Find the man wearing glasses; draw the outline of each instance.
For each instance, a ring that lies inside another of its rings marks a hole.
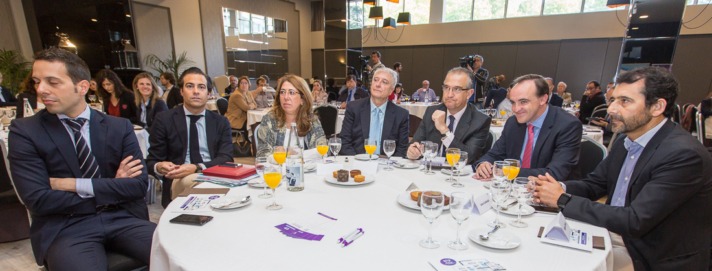
[[[458,67],[448,71],[442,87],[443,91],[443,104],[428,107],[418,129],[413,138],[413,143],[408,147],[407,158],[412,159],[417,159],[422,156],[424,146],[420,143],[427,140],[441,145],[439,153],[442,157],[446,148],[457,148],[468,153],[468,164],[477,159],[483,154],[487,137],[491,122],[489,117],[475,109],[474,105],[468,103],[468,98],[474,94],[473,83],[467,69]]]
[[[601,89],[600,83],[596,81],[591,81],[587,83],[586,90],[587,95],[583,95],[580,105],[580,109],[578,113],[579,120],[584,124],[588,124],[591,115],[596,107],[606,103],[605,98]]]

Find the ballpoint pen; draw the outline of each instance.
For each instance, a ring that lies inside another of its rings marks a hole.
[[[357,229],[353,231],[347,235],[340,238],[338,240],[337,244],[342,244],[351,238],[355,235],[363,232],[363,229],[361,228],[357,228]]]
[[[345,240],[343,243],[343,247],[349,246],[351,244],[357,239],[364,235],[365,233],[366,232],[362,231],[352,237],[350,240]]]

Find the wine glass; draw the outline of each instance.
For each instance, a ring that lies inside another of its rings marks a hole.
[[[446,151],[446,158],[447,162],[451,167],[451,172],[450,177],[445,180],[448,182],[454,182],[455,180],[453,176],[454,176],[454,166],[459,162],[460,156],[460,149],[456,148],[448,148]]]
[[[506,179],[505,171],[504,173],[504,168],[509,165],[509,163],[505,161],[495,161],[492,170],[493,176],[496,180],[501,181]]]
[[[260,177],[264,179],[264,174],[265,166],[269,165],[267,157],[256,157],[255,160],[255,167],[256,171]],[[273,196],[267,192],[267,185],[266,182],[263,186],[263,193],[257,196],[260,198],[269,198]]]
[[[364,140],[364,146],[366,153],[370,156],[367,158],[371,159],[373,154],[375,153],[377,146],[377,145],[376,141],[372,139],[367,138],[365,139]]]
[[[96,95],[92,94],[91,94],[89,95],[88,96],[88,97],[91,103],[96,103],[96,97],[97,99]]]
[[[451,214],[453,218],[456,222],[458,226],[457,227],[456,236],[455,240],[448,243],[448,247],[457,250],[465,250],[468,248],[467,244],[462,242],[460,238],[460,230],[462,223],[468,219],[474,205],[473,198],[469,193],[465,192],[455,192],[451,193],[449,209]]]
[[[509,182],[504,180],[499,180],[499,179],[492,182],[490,186],[490,193],[493,201],[496,205],[494,207],[496,211],[496,216],[495,220],[487,224],[493,227],[497,225],[501,227],[507,226],[499,220],[500,213],[501,207],[508,198],[510,192],[511,186]]]
[[[529,226],[527,223],[522,221],[521,218],[522,206],[527,203],[532,198],[532,194],[528,187],[529,181],[527,177],[517,177],[512,184],[512,194],[516,197],[518,204],[517,220],[510,222],[509,224],[515,227],[522,228]]]
[[[421,141],[421,146],[423,147],[422,152],[423,159],[426,163],[425,167],[419,171],[425,171],[427,175],[429,160],[429,153],[428,144],[432,142],[428,141]]]
[[[329,145],[327,141],[322,139],[323,140],[318,140],[316,148],[318,153],[322,156],[322,163],[326,164],[326,155],[328,154],[329,150]]]
[[[428,158],[429,163],[427,172],[424,174],[428,175],[432,175],[436,173],[432,171],[432,162],[435,157],[437,157],[439,148],[439,144],[438,144],[434,142],[426,141],[426,144],[424,148],[426,151]]]
[[[390,166],[390,157],[394,154],[396,147],[396,145],[395,140],[384,140],[383,143],[383,149],[388,158],[388,162],[386,163],[387,167],[383,170],[387,170],[389,171],[394,169]]]
[[[468,157],[468,153],[464,151],[460,151],[460,155],[458,160],[457,163],[457,168],[458,176],[460,176],[462,171],[465,167],[467,163]],[[455,182],[451,184],[453,187],[460,188],[464,187],[464,185],[458,181],[460,177],[456,178],[455,177]]]
[[[265,209],[272,210],[277,210],[282,209],[283,206],[276,203],[276,189],[281,182],[282,178],[281,168],[271,165],[266,165],[264,171],[264,178],[265,182],[272,190],[273,200],[272,204],[268,205]]]
[[[434,191],[426,191],[421,194],[420,203],[421,212],[428,222],[430,224],[428,232],[428,238],[420,241],[420,246],[431,249],[437,248],[440,246],[439,242],[432,239],[432,225],[435,220],[440,216],[443,210],[444,204],[444,197],[442,193]]]
[[[512,181],[517,177],[520,171],[521,165],[520,161],[516,159],[505,159],[504,161],[510,164],[507,164],[509,165],[503,167],[503,172],[507,180]]]
[[[15,108],[10,108],[12,109],[6,110],[6,114],[10,120],[14,119],[16,114]]]
[[[435,98],[435,102],[438,103],[440,102],[440,96],[436,96]]]
[[[337,157],[341,148],[341,139],[337,137],[332,137],[331,139],[330,137],[328,144],[329,144],[329,148],[332,153],[332,154],[334,157],[334,161],[336,161],[336,155]]]

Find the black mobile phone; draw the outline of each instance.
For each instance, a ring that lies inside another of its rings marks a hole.
[[[211,216],[198,215],[186,214],[182,214],[170,220],[171,223],[187,224],[201,226],[207,223],[213,219],[213,217]]]

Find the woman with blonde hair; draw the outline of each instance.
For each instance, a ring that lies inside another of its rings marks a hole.
[[[241,76],[238,80],[237,88],[231,93],[228,100],[229,102],[227,111],[225,115],[228,119],[232,128],[244,131],[247,131],[246,123],[247,119],[247,111],[258,108],[255,101],[249,90],[250,86],[250,79],[246,76]]]
[[[259,129],[256,131],[257,135],[257,152],[256,157],[264,157],[269,156],[274,148],[283,147],[296,144],[297,139],[305,152],[304,156],[313,156],[317,153],[315,149],[318,144],[326,144],[326,138],[321,125],[317,117],[313,112],[312,107],[312,100],[307,83],[304,79],[295,75],[286,75],[278,80],[276,96],[274,104],[271,111],[263,117]],[[291,130],[291,123],[296,123],[298,138],[288,138]]]
[[[150,73],[143,72],[136,75],[132,83],[135,99],[137,122],[135,123],[147,129],[150,129],[153,120],[158,113],[169,110],[166,104],[162,99],[160,99],[158,86]]]

